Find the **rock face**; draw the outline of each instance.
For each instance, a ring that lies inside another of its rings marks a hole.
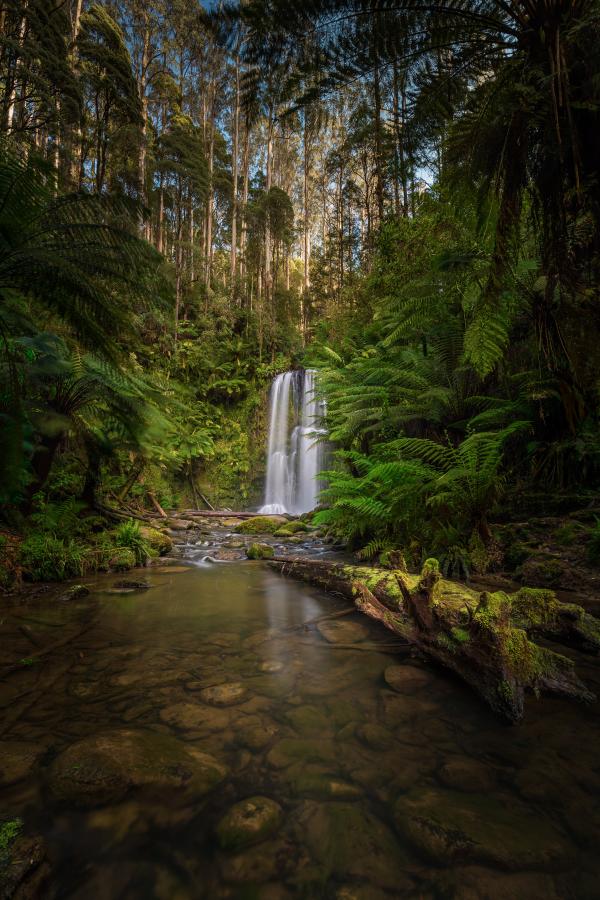
[[[565,860],[567,848],[562,836],[553,824],[526,807],[513,800],[504,804],[496,797],[480,794],[467,795],[453,791],[426,790],[402,795],[395,806],[395,819],[398,830],[428,859],[438,865],[449,865],[459,862],[477,862],[491,864],[509,870],[522,870],[555,867]]]
[[[246,553],[247,558],[252,560],[269,559],[274,557],[274,548],[268,544],[262,543],[254,543],[249,547],[247,548]]]
[[[220,821],[217,827],[217,836],[221,847],[225,850],[237,851],[253,844],[259,843],[274,833],[278,828],[283,818],[283,811],[279,804],[269,798],[261,796],[256,796],[234,804]]]
[[[132,789],[144,789],[154,794],[163,794],[172,802],[177,799],[183,805],[207,793],[223,781],[227,774],[227,768],[213,757],[192,746],[183,744],[173,737],[144,730],[121,729],[92,736],[76,742],[61,753],[50,767],[48,778],[51,791],[60,800],[82,806],[92,806],[121,799]]]

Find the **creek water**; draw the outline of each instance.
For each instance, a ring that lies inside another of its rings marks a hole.
[[[343,610],[343,601],[275,574],[263,563],[238,562],[157,568],[142,572],[151,588],[115,593],[116,575],[94,579],[90,597],[52,605],[43,601],[2,611],[0,638],[4,663],[10,646],[19,654],[27,632],[47,642],[73,631],[77,636],[36,665],[27,665],[0,681],[4,747],[0,765],[0,811],[3,817],[21,816],[27,831],[44,836],[52,871],[40,896],[116,900],[215,898],[382,900],[389,898],[456,898],[460,900],[544,900],[599,897],[599,711],[554,700],[529,700],[525,724],[506,728],[459,681],[390,645],[388,632],[355,614],[312,621]],[[218,823],[236,803],[260,795],[281,807],[261,841],[227,851],[220,846]],[[136,769],[138,782],[121,791],[96,753],[98,735],[128,735],[124,752],[113,764]],[[182,762],[153,775],[154,760],[131,758],[136,735],[159,742],[167,737],[183,748]],[[190,748],[209,754],[223,767],[217,786],[195,790],[184,757]],[[581,675],[599,690],[599,672],[592,659],[578,658]],[[230,705],[216,705],[214,689],[225,686]],[[13,778],[25,756],[28,746],[36,761]],[[64,781],[70,776],[82,787],[81,798]],[[80,759],[68,748],[87,747]]]

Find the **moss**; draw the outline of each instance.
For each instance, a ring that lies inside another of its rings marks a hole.
[[[124,571],[135,567],[136,563],[136,559],[133,550],[126,548],[117,548],[114,552],[109,561],[110,568],[119,571]]]
[[[21,834],[23,827],[23,821],[19,818],[5,820],[0,825],[0,855],[4,856],[8,851],[10,847],[19,836]]]
[[[242,522],[236,527],[235,532],[242,534],[273,534],[282,527],[288,527],[283,522],[282,517],[256,516]]]
[[[143,526],[139,529],[142,537],[148,544],[152,550],[156,551],[161,556],[165,555],[171,552],[173,548],[173,543],[170,537],[159,530],[148,526]]]
[[[451,634],[454,640],[461,644],[468,642],[470,638],[470,634],[466,629],[456,626],[451,629]]]
[[[246,551],[247,558],[253,560],[269,559],[274,557],[274,548],[267,544],[253,543]]]

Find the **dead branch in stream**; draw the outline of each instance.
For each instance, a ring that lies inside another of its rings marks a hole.
[[[513,724],[523,717],[525,692],[556,694],[589,703],[596,698],[578,678],[571,660],[535,642],[536,637],[546,637],[596,654],[600,649],[600,623],[580,607],[559,602],[552,591],[523,588],[513,594],[478,592],[464,585],[441,579],[437,560],[427,560],[419,575],[373,567],[345,565],[335,562],[302,558],[275,558],[268,563],[284,575],[301,579],[344,596],[360,611],[378,622],[427,656],[456,673],[478,693],[494,711]]]

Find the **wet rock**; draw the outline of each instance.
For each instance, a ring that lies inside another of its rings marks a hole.
[[[446,760],[438,772],[438,778],[444,786],[465,792],[476,793],[483,793],[493,790],[495,786],[494,769],[470,757],[464,756],[457,756]]]
[[[558,893],[552,877],[544,872],[505,873],[474,866],[456,869],[446,884],[446,890],[454,888],[452,896],[459,900],[560,900],[564,895]]]
[[[372,886],[368,885],[344,885],[338,889],[335,895],[335,900],[390,900],[390,894]]]
[[[2,741],[0,756],[0,785],[7,785],[15,783],[25,778],[43,754],[44,749],[40,744],[21,741]]]
[[[225,850],[237,851],[254,844],[261,842],[274,833],[279,827],[283,818],[283,811],[280,805],[270,798],[261,796],[255,796],[234,804],[223,817],[218,824],[216,831],[220,847]]]
[[[224,730],[230,725],[230,714],[226,710],[207,706],[203,704],[184,701],[167,706],[160,711],[160,719],[167,725],[188,731],[197,731],[214,732]]]
[[[243,727],[237,732],[237,738],[242,745],[253,751],[259,751],[265,748],[271,742],[278,732],[277,728],[271,724],[260,724]]]
[[[356,731],[359,738],[370,748],[376,750],[386,750],[392,748],[394,741],[394,736],[388,729],[376,723],[367,722],[359,726]]]
[[[317,628],[322,637],[330,643],[355,643],[363,641],[367,639],[369,635],[367,628],[358,622],[342,621],[331,620],[322,622],[317,625]]]
[[[219,861],[219,868],[224,881],[236,884],[263,884],[268,881],[285,878],[295,869],[295,848],[283,840],[270,840],[237,854],[223,854]],[[262,893],[257,895],[262,898]]]
[[[222,548],[211,551],[211,557],[216,560],[221,561],[236,561],[244,558],[244,554],[234,549],[229,549]]]
[[[316,707],[307,705],[303,705],[294,709],[287,713],[286,717],[289,722],[297,733],[301,736],[319,735],[330,730],[330,725],[326,716]]]
[[[384,672],[384,678],[389,687],[398,692],[410,694],[417,692],[431,683],[431,676],[426,671],[411,665],[391,665],[386,668]]]
[[[274,768],[283,769],[297,762],[310,763],[330,763],[337,758],[339,752],[333,741],[312,739],[313,740],[304,740],[289,738],[284,738],[274,745],[267,757],[267,762]]]
[[[307,800],[298,811],[295,825],[298,839],[306,844],[325,876],[363,881],[378,887],[394,891],[396,896],[403,896],[407,886],[412,886],[412,882],[407,879],[403,869],[405,862],[401,847],[388,827],[368,811],[356,804],[346,803],[321,803]]]
[[[248,690],[242,683],[237,682],[211,686],[200,691],[200,698],[206,703],[215,706],[224,707],[231,706],[244,702],[248,697]]]
[[[143,580],[124,579],[113,583],[113,587],[118,589],[137,590],[147,590],[153,586],[147,581]]]
[[[394,814],[398,831],[414,844],[419,851],[437,865],[450,865],[460,861],[489,863],[508,870],[547,868],[558,865],[568,857],[569,849],[562,835],[550,821],[521,804],[495,796],[458,793],[454,791],[418,790],[398,799]]]
[[[302,797],[326,800],[352,800],[361,797],[363,792],[360,788],[351,783],[327,774],[303,774],[292,780],[292,789],[294,793]]]
[[[248,559],[253,560],[269,559],[274,557],[275,553],[273,547],[264,543],[254,543],[246,549],[246,555]]]
[[[284,663],[276,660],[268,660],[261,663],[260,662],[259,669],[262,672],[272,674],[282,671],[284,667]]]
[[[150,548],[161,556],[164,556],[173,550],[173,542],[167,534],[156,528],[145,526],[140,526],[140,533],[142,537],[150,546]]]
[[[51,873],[46,846],[42,838],[38,836],[22,835],[22,823],[20,819],[0,821],[0,900],[36,900],[44,895],[44,890]]]
[[[78,741],[62,752],[52,764],[48,773],[49,788],[58,800],[81,806],[92,806],[120,800],[132,789],[142,789],[168,797],[171,803],[175,798],[182,805],[207,793],[223,781],[227,774],[227,767],[216,759],[193,746],[184,744],[171,736],[145,730],[122,729],[98,734]]]
[[[297,520],[289,521],[275,532],[275,536],[285,537],[289,537],[301,532],[301,533],[305,533],[309,531],[308,526],[303,522]]]
[[[72,585],[62,592],[57,599],[65,602],[87,596],[90,594],[90,589],[84,585]]]
[[[176,531],[185,531],[196,527],[196,523],[192,520],[175,518],[166,520],[166,523],[171,530]]]

